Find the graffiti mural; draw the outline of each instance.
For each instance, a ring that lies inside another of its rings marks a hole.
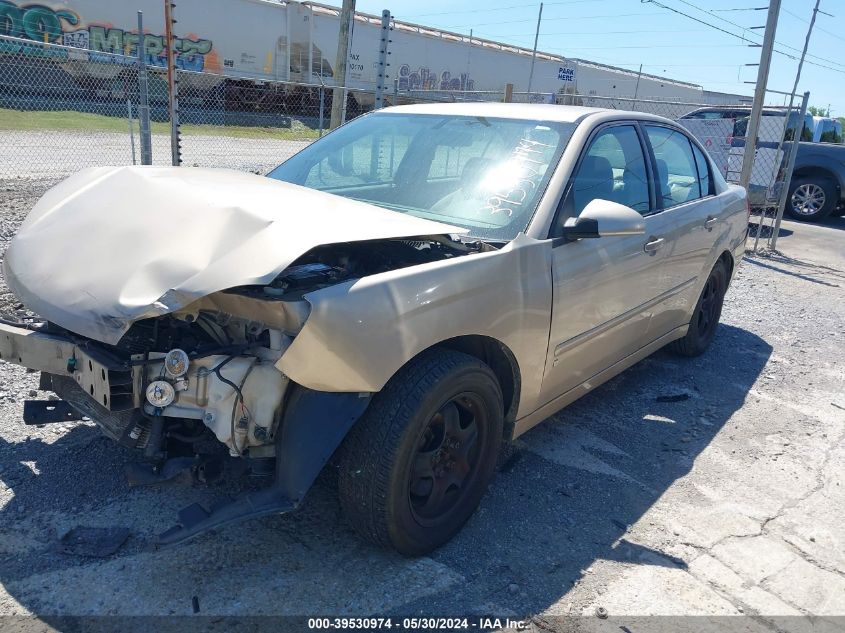
[[[458,76],[453,77],[450,71],[445,70],[440,73],[432,72],[429,68],[422,66],[413,71],[409,64],[402,64],[399,69],[398,89],[403,91],[416,90],[470,91],[474,89],[474,80],[470,78],[469,73],[462,73]]]
[[[81,17],[69,9],[54,9],[41,4],[16,5],[9,0],[0,0],[0,34],[41,43],[51,43],[89,50],[90,60],[105,63],[132,63],[132,60],[122,60],[109,54],[136,57],[139,37],[137,33],[107,25],[93,23],[83,26]],[[175,60],[177,67],[186,70],[220,72],[220,65],[211,40],[189,37],[174,39]],[[148,65],[166,66],[165,35],[144,34],[144,51]],[[0,42],[0,52],[23,52],[37,55],[67,57],[66,51],[16,43]]]
[[[19,7],[6,0],[0,0],[0,35],[5,35],[13,37],[47,43],[60,43],[65,27],[73,27],[79,24],[79,16],[72,11],[62,10],[56,11],[45,6],[36,4]],[[25,52],[43,56],[56,57],[66,57],[63,51],[6,42],[0,42],[0,52]]]

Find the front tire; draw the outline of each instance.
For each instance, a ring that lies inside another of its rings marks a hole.
[[[724,298],[728,283],[728,271],[726,263],[721,258],[711,271],[696,305],[687,333],[684,337],[673,342],[669,347],[675,352],[683,356],[692,357],[700,355],[706,351],[715,335],[720,319]]]
[[[837,192],[835,184],[826,178],[811,177],[795,179],[789,186],[786,209],[792,218],[799,220],[813,222],[821,221],[832,213],[837,203]]]
[[[477,507],[493,475],[503,431],[503,399],[498,381],[488,366],[472,356],[446,349],[434,349],[424,353],[404,366],[374,398],[366,413],[345,440],[340,464],[339,489],[342,508],[356,532],[367,540],[410,557],[426,554],[451,539],[460,529]]]

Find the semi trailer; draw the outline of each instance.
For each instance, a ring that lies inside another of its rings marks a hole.
[[[311,2],[259,0],[180,0],[174,10],[175,64],[186,72],[182,78],[195,96],[213,90],[224,95],[231,108],[258,111],[296,111],[315,98],[315,89],[302,86],[335,86],[337,43],[341,17],[338,8]],[[524,48],[392,19],[385,83],[388,100],[394,95],[443,99],[486,98],[484,93],[499,92],[510,82],[517,93],[530,87],[536,98],[579,105],[578,95],[596,95],[618,99],[618,103],[606,101],[599,105],[625,108],[632,98],[702,103],[702,86],[671,79]],[[150,66],[166,66],[165,10],[162,0],[109,1],[99,0],[0,0],[0,35],[15,39],[0,39],[0,59],[5,56],[52,56],[74,80],[83,86],[118,78],[138,53],[137,11],[143,11],[145,59]],[[346,80],[354,107],[371,108],[379,73],[379,49],[382,32],[382,17],[356,12],[353,21]],[[73,49],[45,47],[43,43],[64,45]]]

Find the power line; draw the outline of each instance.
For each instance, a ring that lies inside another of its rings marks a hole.
[[[669,48],[673,49],[678,48],[700,48],[702,44],[677,45],[673,44],[663,45],[652,45],[632,45],[614,46],[612,50],[623,49],[642,49]],[[746,45],[738,44],[707,44],[707,49],[718,48],[742,48]],[[608,50],[608,46],[601,46],[589,47],[578,46],[574,47],[569,47],[569,51],[576,50]]]
[[[467,13],[475,14],[479,13],[479,9],[466,10],[450,11],[416,14],[406,17],[413,18],[446,15],[466,14]],[[543,2],[547,5],[566,5],[581,4],[591,2],[595,4],[596,0],[559,0],[561,1]],[[500,7],[484,7],[482,12],[500,11],[514,9],[526,9],[525,3],[518,5],[512,5]]]
[[[695,9],[712,15],[716,18],[743,30],[744,31],[748,30],[754,35],[758,37],[763,37],[758,33],[751,31],[745,27],[723,17],[713,14],[713,11],[701,8],[692,3],[687,0],[677,0],[685,5]],[[807,53],[807,56],[829,63],[836,65],[840,65],[840,62],[819,56]],[[775,43],[781,46],[798,52],[802,52],[802,49],[794,47],[779,41],[775,40]]]
[[[541,32],[541,36],[557,36],[561,35],[572,36],[616,35],[617,34],[650,34],[654,33],[663,34],[667,33],[666,29],[657,29],[655,30],[635,30],[613,31],[578,31],[576,34],[570,31],[562,32]],[[485,33],[477,33],[477,35],[489,38],[498,37],[520,37],[533,36],[534,32],[528,33],[499,33],[495,34]],[[690,29],[688,30],[672,30],[672,34],[679,33],[702,33],[708,31],[705,29]]]
[[[840,40],[845,41],[845,37],[843,37],[831,31],[825,29],[819,26],[815,26],[815,30],[823,32],[830,36]],[[805,23],[805,24],[809,24],[809,20],[806,19],[786,9],[783,9],[784,12]]]
[[[743,41],[748,41],[746,37],[727,30],[723,28],[698,18],[673,7],[671,7],[655,0],[641,0],[642,3],[656,4],[655,5],[692,20],[705,25]],[[845,69],[836,68],[815,62],[805,60],[805,63],[843,74],[845,74]],[[781,50],[774,49],[775,52],[793,60],[799,60],[796,56]],[[838,63],[828,59],[821,58],[832,63]],[[746,30],[742,26],[731,23],[740,28]],[[689,4],[683,0],[679,1]],[[719,18],[729,22],[723,18]]]
[[[750,11],[754,11],[767,10],[769,7],[745,7],[743,8],[736,8],[718,9],[714,9],[708,11],[710,12],[727,12]]]
[[[613,14],[609,15],[581,16],[569,16],[549,18],[543,22],[561,20],[573,21],[578,20],[604,19],[640,16],[650,16],[663,15],[663,12],[647,12],[645,13]],[[522,23],[528,22],[533,23],[535,18],[519,20],[508,20],[490,23],[476,23],[456,25],[449,25],[438,27],[446,29],[473,28],[483,26]]]

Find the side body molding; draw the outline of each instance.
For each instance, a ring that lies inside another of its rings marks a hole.
[[[305,296],[313,308],[304,326],[275,366],[298,384],[318,391],[378,392],[400,367],[425,349],[451,338],[479,334],[496,339],[509,348],[517,361],[521,379],[518,418],[536,409],[548,346],[552,290],[551,275],[551,240],[540,241],[521,235],[500,250],[469,255],[379,274],[320,290]]]

